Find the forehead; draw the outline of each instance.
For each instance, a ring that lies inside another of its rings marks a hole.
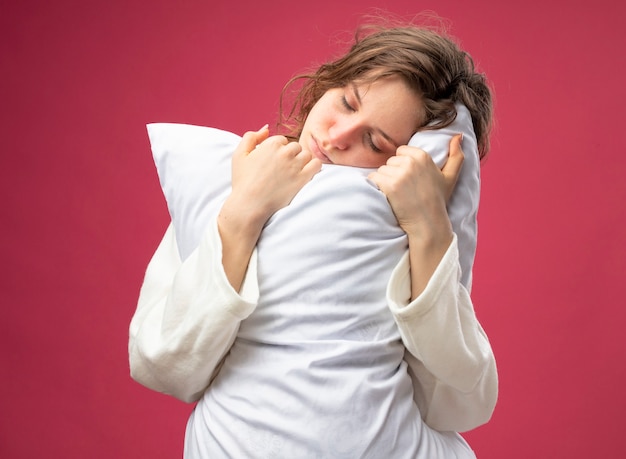
[[[346,86],[348,91],[353,91],[355,96],[362,105],[363,111],[378,123],[382,123],[386,129],[404,135],[411,135],[420,127],[425,116],[424,105],[420,96],[401,76],[388,76],[370,80],[357,80]]]

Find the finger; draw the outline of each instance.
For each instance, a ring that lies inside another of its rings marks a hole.
[[[302,149],[301,145],[297,142],[288,142],[283,148],[284,150],[288,152],[290,156],[294,157],[301,153],[303,149]]]
[[[255,148],[257,144],[256,139],[256,132],[250,131],[244,134],[241,141],[236,148],[234,154],[236,156],[244,156],[248,154]]]
[[[446,162],[441,171],[444,177],[446,184],[448,198],[451,196],[459,176],[464,160],[464,154],[461,148],[462,134],[458,134],[451,139],[450,144],[450,148],[448,160]]]
[[[267,139],[263,142],[271,145],[276,149],[282,146],[288,145],[290,143],[286,136],[280,135],[275,135],[273,136],[265,138]]]
[[[406,167],[410,164],[411,158],[410,160],[411,157],[407,155],[404,155],[400,156],[393,156],[389,157],[385,164],[388,166],[395,167]]]
[[[322,162],[318,158],[314,157],[308,161],[302,169],[302,173],[310,179],[322,169]]]
[[[379,190],[381,190],[380,181],[380,172],[378,171],[373,171],[375,172],[371,172],[367,177],[370,181],[374,183]]]
[[[302,149],[300,145],[296,142],[289,142],[285,144],[280,144],[281,140],[279,139],[270,138],[268,142],[264,143],[265,151],[270,154],[278,158],[283,158],[289,160],[293,160],[298,158],[298,154],[300,153]]]
[[[260,130],[256,132],[256,139],[257,145],[264,141],[265,140],[269,137],[269,127],[266,123]]]
[[[396,155],[401,157],[404,156],[410,156],[414,157],[420,155],[427,155],[427,152],[423,150],[418,147],[405,145],[401,145],[403,146],[398,147],[396,151]]]
[[[305,149],[300,146],[300,150],[297,154],[297,157],[304,161],[306,163],[308,163],[313,157],[312,153],[307,149]]]
[[[392,178],[392,176],[385,174],[384,171],[380,171],[385,167],[383,166],[377,170],[368,174],[368,179],[373,182],[376,186],[383,194],[387,195],[388,185],[389,182]]]
[[[385,164],[381,166],[377,169],[377,170],[369,174],[369,177],[374,176],[379,180],[383,177],[391,177],[395,175],[394,173],[396,168],[395,166],[390,166],[386,164]]]
[[[464,154],[461,147],[462,134],[458,134],[453,137],[450,142],[450,149],[448,159],[442,169],[442,172],[447,176],[454,176],[458,177],[464,160]]]
[[[235,154],[247,154],[251,152],[256,146],[267,138],[269,134],[269,129],[267,124],[257,131],[249,131],[244,134],[240,142],[235,151]]]

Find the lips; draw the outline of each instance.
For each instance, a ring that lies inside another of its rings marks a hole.
[[[318,158],[323,163],[330,164],[334,163],[329,159],[325,151],[320,146],[316,139],[311,135],[309,145],[310,143],[310,149],[314,156]]]

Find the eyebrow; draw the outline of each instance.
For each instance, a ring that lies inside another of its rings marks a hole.
[[[394,145],[397,149],[400,145],[399,141],[397,142],[381,129],[379,128],[375,128],[376,131],[388,141]],[[359,93],[357,85],[353,82],[350,85],[357,100],[360,106],[361,104],[362,106],[362,101],[360,93]]]

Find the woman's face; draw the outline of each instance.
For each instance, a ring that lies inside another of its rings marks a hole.
[[[388,158],[394,155],[398,147],[406,144],[421,124],[423,117],[423,106],[419,97],[400,77],[393,76],[379,79],[369,83],[354,82],[344,87],[328,90],[311,109],[305,122],[299,142],[304,150],[309,151],[324,163],[370,168],[376,168],[384,164]]]

